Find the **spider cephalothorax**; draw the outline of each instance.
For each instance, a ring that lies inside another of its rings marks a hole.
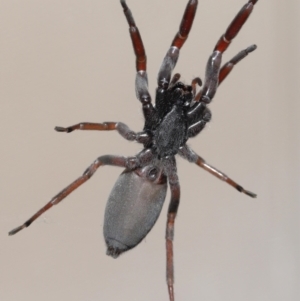
[[[153,152],[160,158],[176,155],[180,147],[184,145],[189,138],[193,137],[199,133],[210,119],[211,115],[209,110],[204,102],[195,102],[196,83],[201,84],[200,78],[196,78],[193,85],[186,85],[181,82],[175,81],[179,79],[179,74],[175,74],[168,89],[157,88],[156,97],[155,108],[153,108],[153,115],[150,123],[145,122],[144,130],[151,137],[145,147],[151,147]]]
[[[172,73],[178,59],[180,50],[187,38],[193,22],[198,2],[197,0],[189,0],[178,31],[164,59],[158,74],[155,105],[152,104],[151,97],[148,91],[148,84],[146,68],[146,55],[142,40],[130,10],[124,0],[120,0],[129,26],[129,30],[136,58],[136,95],[142,105],[145,122],[143,131],[136,133],[123,123],[119,122],[89,123],[81,123],[67,127],[55,127],[56,131],[69,133],[75,130],[97,130],[101,131],[116,130],[125,139],[143,144],[144,148],[140,153],[132,157],[105,155],[98,158],[86,169],[82,176],[77,179],[55,196],[41,209],[22,225],[9,232],[10,236],[27,227],[44,212],[61,201],[73,191],[88,180],[100,166],[109,165],[126,168],[118,179],[109,197],[106,208],[104,222],[104,235],[107,246],[107,254],[116,258],[122,253],[134,247],[144,238],[154,225],[161,211],[166,195],[168,181],[171,193],[171,198],[168,210],[166,231],[167,281],[170,301],[174,301],[173,284],[174,280],[173,263],[173,248],[174,224],[180,200],[180,187],[176,167],[175,155],[178,154],[189,162],[194,163],[235,188],[251,197],[256,197],[255,194],[245,189],[223,173],[207,163],[186,144],[187,140],[199,134],[211,118],[211,113],[207,106],[212,100],[220,84],[227,76],[236,64],[256,48],[255,44],[243,50],[221,67],[222,55],[248,18],[258,0],[249,0],[241,9],[217,43],[208,61],[203,86],[200,79],[196,77],[189,86],[179,81],[180,75],[176,73],[172,78]],[[197,86],[202,86],[201,90],[197,93]]]

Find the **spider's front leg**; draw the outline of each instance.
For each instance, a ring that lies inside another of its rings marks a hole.
[[[75,130],[87,130],[108,131],[117,130],[120,135],[127,140],[131,141],[135,141],[139,143],[143,143],[143,144],[148,142],[150,138],[148,134],[145,132],[141,132],[137,133],[133,131],[125,124],[121,122],[113,122],[95,123],[91,123],[83,122],[65,128],[65,127],[56,126],[55,129],[56,131],[69,133]]]
[[[257,47],[256,45],[252,45],[241,51],[231,59],[231,60],[224,64],[220,70],[219,74],[218,87],[223,81],[229,74],[232,70],[236,64],[246,57],[249,53],[253,52]]]
[[[177,62],[179,56],[179,52],[181,48],[187,39],[193,23],[196,12],[198,1],[196,0],[189,0],[186,7],[185,11],[180,24],[179,30],[175,36],[169,49],[164,59],[159,71],[158,76],[158,85],[160,88],[167,89],[169,85],[171,79],[171,75],[174,68]]]
[[[258,0],[249,0],[241,9],[232,21],[225,32],[220,38],[215,47],[213,53],[209,59],[206,70],[206,76],[203,87],[199,93],[195,96],[195,101],[202,101],[207,103],[211,102],[215,94],[219,84],[225,79],[230,72],[234,66],[236,64],[250,53],[256,49],[256,45],[253,45],[244,50],[239,53],[222,67],[220,71],[220,65],[218,66],[218,70],[213,66],[218,64],[213,62],[216,59],[221,61],[222,54],[228,47],[232,40],[236,37],[240,30],[247,20],[250,15],[252,11],[254,6]]]
[[[221,51],[223,53],[228,47],[231,42],[236,36],[251,14],[255,4],[259,1],[257,0],[249,0],[241,9],[234,19],[232,21],[228,27],[226,31],[220,38],[216,45],[214,50]],[[238,54],[225,64],[222,67],[219,74],[219,86],[222,81],[226,78],[236,64],[248,55],[248,54],[256,49],[256,45],[252,45],[247,48],[238,53]]]
[[[252,12],[254,5],[259,1],[257,0],[249,0],[241,9],[239,12],[232,21],[223,35],[221,36],[214,49],[214,51],[219,51],[223,53],[228,47],[231,42],[237,35],[242,27],[245,23]]]
[[[148,90],[148,81],[146,69],[147,69],[147,64],[146,66],[147,61],[146,54],[141,36],[135,22],[131,11],[124,0],[120,0],[126,18],[129,26],[129,32],[131,37],[132,43],[136,58],[136,71],[137,71],[135,83],[136,93],[137,98],[139,99],[142,104],[143,111],[146,122],[150,120],[155,113],[155,109],[151,102],[151,97]]]

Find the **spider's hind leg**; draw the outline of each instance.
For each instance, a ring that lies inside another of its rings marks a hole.
[[[48,210],[55,205],[59,203],[80,186],[90,179],[99,167],[108,165],[113,166],[126,168],[128,170],[133,170],[141,165],[145,165],[152,160],[153,156],[150,149],[145,149],[137,155],[133,157],[128,157],[109,155],[100,156],[84,171],[83,175],[78,178],[66,187],[56,195],[45,205],[23,224],[19,227],[15,228],[9,232],[9,235],[13,235],[17,233],[23,229],[29,226],[40,216]]]
[[[60,202],[76,189],[90,179],[92,176],[100,166],[109,165],[122,167],[126,167],[128,165],[129,161],[127,158],[118,156],[105,155],[100,157],[93,162],[85,171],[82,176],[81,176],[74,181],[56,195],[44,206],[38,211],[22,225],[10,231],[8,235],[13,235],[17,233],[21,230],[29,226],[33,222],[41,215],[49,209]]]
[[[166,246],[167,268],[166,274],[169,296],[169,300],[174,301],[174,272],[173,257],[174,255],[173,250],[174,230],[175,218],[177,214],[178,209],[180,200],[180,188],[179,181],[177,173],[176,165],[176,161],[174,157],[170,157],[163,160],[164,169],[167,175],[169,183],[171,194],[171,199],[169,205],[167,218],[166,233]]]
[[[206,162],[206,161],[194,152],[191,148],[186,145],[185,145],[179,150],[178,154],[185,159],[192,163],[196,164],[200,167],[209,172],[213,175],[222,180],[236,189],[240,192],[245,194],[255,199],[257,195],[254,193],[244,189],[243,187],[234,181],[229,177],[225,174],[207,163]]]

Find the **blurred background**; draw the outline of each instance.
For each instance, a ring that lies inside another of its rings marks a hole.
[[[112,300],[168,300],[165,278],[165,225],[169,193],[159,220],[147,237],[138,247],[115,260],[107,256],[102,231],[104,210],[107,198],[121,170],[110,167],[101,168],[88,183],[81,187],[60,204],[46,213],[27,229],[12,237],[7,236],[8,231],[24,222],[63,188],[77,177],[101,154],[135,155],[140,149],[140,145],[126,141],[114,132],[75,132],[69,135],[55,132],[53,126],[67,126],[80,122],[122,121],[138,132],[143,126],[141,106],[134,93],[135,60],[126,22],[119,1],[73,0],[12,0],[0,2],[1,37],[0,58],[1,139],[0,240],[0,299],[8,301],[67,300],[77,301]],[[198,137],[189,141],[189,145],[211,164],[224,172],[246,188],[258,194],[257,200],[239,193],[198,167],[178,158],[178,166],[182,195],[175,230],[175,300],[253,301],[297,301],[300,295],[299,186],[299,103],[300,1],[259,0],[250,18],[224,55],[224,62],[254,42],[259,48],[238,65],[222,85],[210,107],[213,115],[212,121]],[[207,60],[219,38],[246,0],[201,0],[193,27],[188,40],[182,49],[175,71],[180,73],[187,84],[197,75],[203,79]],[[148,58],[149,90],[154,97],[157,73],[163,58],[178,28],[187,0],[127,0],[143,38]]]

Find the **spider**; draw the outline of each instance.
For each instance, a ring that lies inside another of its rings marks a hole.
[[[125,140],[134,141],[143,144],[143,150],[133,157],[107,155],[98,157],[85,171],[81,176],[55,196],[43,207],[22,225],[10,231],[8,235],[13,235],[28,226],[48,209],[60,202],[77,188],[91,178],[98,168],[105,165],[119,166],[125,169],[118,179],[110,195],[106,206],[104,222],[104,235],[107,247],[107,255],[117,258],[120,254],[136,246],[147,234],[151,230],[160,214],[166,195],[168,182],[171,195],[167,216],[166,233],[167,281],[169,300],[174,301],[173,241],[174,235],[174,224],[180,200],[180,187],[176,167],[175,154],[204,169],[248,196],[255,198],[257,195],[245,189],[222,172],[213,167],[191,149],[186,143],[188,139],[197,136],[211,119],[211,114],[208,105],[212,100],[219,86],[228,75],[236,64],[257,48],[253,45],[240,52],[229,61],[221,67],[221,61],[222,55],[248,18],[258,0],[249,0],[241,9],[217,43],[207,63],[206,72],[203,86],[199,77],[194,78],[189,86],[179,81],[181,75],[177,73],[172,76],[172,72],[178,59],[180,50],[187,38],[192,26],[198,4],[198,0],[189,0],[186,7],[179,29],[173,40],[171,45],[164,58],[158,74],[155,101],[155,107],[152,103],[148,88],[145,51],[141,37],[131,12],[124,0],[120,0],[129,26],[129,30],[136,58],[136,79],[135,83],[136,95],[141,104],[145,121],[143,131],[136,133],[123,123],[119,122],[89,123],[84,122],[68,127],[55,127],[56,131],[69,133],[75,130],[90,130],[107,131],[116,130]],[[197,93],[197,86],[202,87]]]

